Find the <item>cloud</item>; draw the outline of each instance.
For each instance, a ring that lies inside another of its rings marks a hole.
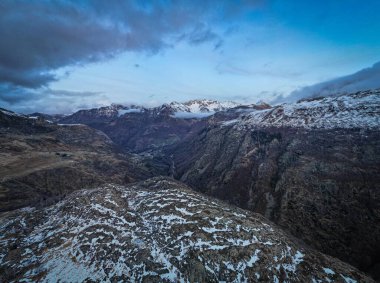
[[[281,96],[274,100],[273,103],[294,102],[301,99],[322,96],[332,96],[363,90],[380,88],[380,62],[377,62],[371,67],[363,69],[353,74],[341,77],[335,79],[309,86],[301,88],[292,92],[287,96]]]
[[[4,108],[13,110],[17,112],[28,114],[28,113],[39,112],[43,111],[43,112],[48,114],[65,113],[71,113],[81,109],[98,107],[111,104],[111,101],[104,94],[97,92],[84,92],[61,90],[56,90],[48,88],[44,88],[36,90],[25,88],[17,87],[10,85],[0,85],[0,105]]]
[[[16,87],[12,85],[6,84],[1,84],[0,87],[0,105],[1,105],[6,108],[6,104],[11,106],[21,102],[26,102],[34,99],[36,93],[27,89]]]
[[[70,0],[46,1],[6,0],[0,2],[0,82],[27,88],[38,88],[58,79],[53,71],[66,66],[79,65],[111,58],[125,51],[130,51],[154,53],[171,46],[180,38],[194,45],[206,42],[214,42],[214,46],[219,47],[222,43],[221,36],[211,28],[213,24],[227,16],[231,18],[236,17],[245,7],[254,8],[252,4],[260,1],[242,1],[244,5],[240,8],[229,1],[203,1],[199,0],[189,1],[132,1],[116,0],[110,1],[94,0],[82,1]],[[230,10],[234,12],[231,16]]]

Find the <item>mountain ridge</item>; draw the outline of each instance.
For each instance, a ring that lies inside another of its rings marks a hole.
[[[272,107],[268,109],[253,111],[244,115],[244,117],[233,121],[226,122],[230,124],[235,123],[240,126],[265,127],[280,127],[313,128],[380,128],[380,89],[373,91],[362,91],[350,94],[344,94],[334,97],[320,97],[303,99],[295,103],[286,103]]]
[[[1,277],[8,282],[27,280],[46,282],[59,279],[71,281],[100,281],[111,282],[115,281],[160,282],[218,282],[267,281],[316,282],[322,280],[342,282],[373,282],[371,279],[345,263],[319,253],[299,244],[259,215],[236,208],[192,191],[177,181],[162,177],[151,179],[125,187],[110,185],[100,188],[79,191],[51,207],[37,210],[28,208],[16,212],[18,216],[8,215],[0,215],[0,226],[4,231],[0,237],[0,260],[2,268]],[[17,233],[18,226],[22,227],[23,232]]]

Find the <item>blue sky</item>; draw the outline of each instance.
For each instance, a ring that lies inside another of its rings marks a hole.
[[[321,1],[276,0],[230,1],[17,1],[0,2],[0,106],[24,113],[38,111],[50,113],[67,113],[83,108],[95,107],[112,103],[135,103],[153,106],[166,102],[203,98],[251,103],[259,100],[272,101],[309,86],[343,77],[369,67],[380,61],[380,22],[378,18],[380,10],[380,1],[329,0]],[[380,80],[380,72],[370,75]],[[361,82],[361,89],[367,85]],[[373,80],[368,87],[373,87]]]

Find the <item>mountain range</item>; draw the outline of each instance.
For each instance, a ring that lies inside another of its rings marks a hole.
[[[271,106],[264,103],[248,105],[207,100],[195,100],[184,103],[173,102],[153,108],[117,105],[79,111],[70,115],[19,114],[0,108],[1,167],[0,172],[0,279],[6,282],[33,281],[49,282],[53,277],[66,281],[206,282],[372,282],[380,278],[380,173],[380,89],[331,96],[307,98],[294,103]]]

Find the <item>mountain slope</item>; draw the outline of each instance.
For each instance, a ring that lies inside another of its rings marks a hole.
[[[113,142],[103,133],[84,125],[59,125],[51,123],[41,118],[35,119],[4,110],[0,110],[0,211],[5,211],[29,205],[44,205],[49,204],[62,198],[71,191],[108,182],[112,182],[122,184],[147,178],[155,175],[153,168],[147,168],[145,162],[139,157],[134,155],[122,154]]]
[[[41,210],[25,209],[0,215],[1,239],[0,259],[2,280],[9,282],[30,281],[48,282],[52,280],[75,281],[92,281],[112,282],[116,281],[143,282],[277,282],[281,281],[304,282],[373,282],[369,278],[346,264],[302,246],[259,215],[235,208],[191,191],[184,185],[169,179],[156,178],[124,187],[111,185],[93,190],[83,190],[75,193],[53,206]]]
[[[166,156],[171,155],[175,170],[174,176],[195,189],[239,206],[262,214],[279,224],[294,235],[321,251],[337,257],[377,276],[380,262],[380,205],[380,162],[380,109],[378,92],[366,92],[340,97],[314,100],[291,105],[284,105],[262,110],[241,109],[236,113],[223,112],[210,118],[206,127],[190,138],[166,150]]]

